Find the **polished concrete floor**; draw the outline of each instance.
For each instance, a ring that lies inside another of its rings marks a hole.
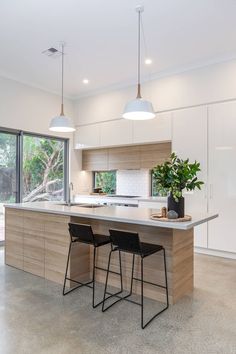
[[[144,330],[141,330],[139,321],[140,308],[135,305],[125,302],[119,303],[104,314],[98,308],[94,310],[90,307],[91,297],[90,289],[83,288],[65,297],[61,296],[61,287],[53,283],[4,265],[3,251],[1,248],[0,253],[0,354],[35,354],[39,353],[58,354],[62,353],[71,354],[104,354],[108,353],[123,354],[133,353],[178,354],[236,354],[236,261],[201,255],[195,255],[195,290],[193,296],[187,296],[176,305],[171,307]],[[151,304],[149,310],[155,305]]]

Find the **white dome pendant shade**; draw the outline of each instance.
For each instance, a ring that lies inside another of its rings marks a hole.
[[[123,114],[123,118],[133,120],[147,120],[152,119],[155,117],[155,113],[153,108],[152,103],[146,100],[142,99],[141,94],[140,73],[140,61],[141,57],[140,52],[140,40],[141,18],[141,14],[144,10],[143,6],[139,6],[135,8],[138,13],[138,88],[137,95],[136,99],[133,100],[128,102],[125,107]]]
[[[66,117],[64,114],[64,43],[61,44],[62,48],[62,52],[61,50],[62,58],[62,79],[61,98],[61,114],[53,118],[52,119],[50,123],[49,129],[50,131],[59,132],[63,132],[68,133],[66,132],[71,132],[75,131],[75,129],[72,123],[70,118]]]
[[[137,98],[131,101],[130,101],[126,104],[125,109],[123,114],[123,118],[133,120],[147,120],[152,119],[156,116],[155,115],[153,108],[152,103],[148,101],[141,98]]]
[[[52,119],[50,123],[49,129],[50,131],[59,132],[71,132],[75,131],[75,129],[70,119],[71,118],[66,117],[63,112],[63,104],[62,107],[62,111],[60,115],[53,118]]]

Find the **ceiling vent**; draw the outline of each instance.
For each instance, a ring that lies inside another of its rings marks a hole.
[[[62,52],[53,47],[52,47],[50,48],[49,48],[43,51],[42,54],[44,54],[48,56],[49,57],[56,58],[60,57],[62,53],[60,53]]]

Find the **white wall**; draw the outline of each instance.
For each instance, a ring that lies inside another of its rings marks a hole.
[[[143,84],[142,94],[144,98],[151,100],[154,106],[156,112],[171,110],[226,100],[236,99],[236,60],[232,61],[213,65],[155,80]],[[89,97],[78,99],[75,103],[75,124],[78,125],[90,124],[96,122],[116,119],[120,118],[126,102],[135,97],[136,90],[135,86],[108,92]]]
[[[60,113],[60,96],[55,95],[36,88],[30,87],[12,80],[0,77],[0,127],[23,130],[37,133],[69,138],[71,147],[73,146],[73,134],[51,133],[48,128],[51,118]],[[71,179],[75,184],[76,188],[78,184],[78,170],[80,166],[80,155],[74,153],[73,148],[70,153],[71,169]],[[73,103],[67,99],[65,102],[65,113],[73,119],[74,117],[74,110]]]

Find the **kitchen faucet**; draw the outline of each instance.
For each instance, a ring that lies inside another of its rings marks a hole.
[[[68,201],[67,202],[68,206],[71,206],[71,201],[72,197],[71,199],[72,195],[73,188],[73,184],[71,181],[69,184],[68,193],[69,191],[68,196]]]

